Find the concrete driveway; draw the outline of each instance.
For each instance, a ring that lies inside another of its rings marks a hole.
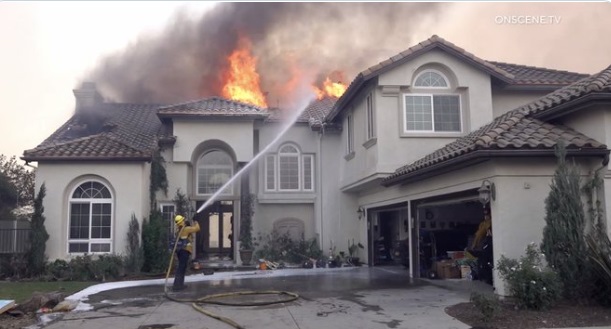
[[[205,309],[222,316],[228,317],[248,329],[294,328],[298,329],[343,328],[470,328],[444,312],[445,307],[468,300],[470,292],[475,283],[465,281],[455,282],[445,282],[443,286],[437,286],[425,281],[410,282],[407,271],[397,267],[354,268],[299,270],[280,270],[268,276],[256,271],[220,275],[215,279],[216,274],[208,277],[207,281],[197,282],[197,277],[188,277],[188,291],[174,295],[181,298],[194,298],[216,293],[247,290],[280,290],[298,293],[301,297],[292,303],[253,307],[241,307],[204,305]],[[135,329],[188,328],[231,329],[229,325],[206,316],[193,309],[189,303],[176,303],[164,298],[162,284],[109,290],[90,296],[88,301],[94,310],[68,313],[44,328],[85,329],[101,329],[116,328]]]

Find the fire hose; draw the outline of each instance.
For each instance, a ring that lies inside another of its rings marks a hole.
[[[229,306],[261,306],[285,303],[291,302],[298,299],[299,295],[291,292],[270,290],[264,291],[242,291],[226,293],[207,295],[197,298],[183,299],[172,296],[168,294],[168,281],[173,265],[174,257],[178,243],[178,239],[175,240],[168,268],[166,274],[164,285],[164,294],[167,299],[177,302],[184,303],[191,303],[192,307],[197,311],[212,318],[216,319],[229,325],[237,329],[244,329],[244,327],[229,318],[213,313],[203,308],[202,304],[211,304]],[[221,298],[239,296],[243,296],[246,295],[279,295],[284,297],[284,299],[270,301],[248,302],[231,302],[215,300]],[[180,238],[184,225],[179,232],[178,236]]]

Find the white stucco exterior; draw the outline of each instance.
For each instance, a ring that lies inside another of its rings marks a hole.
[[[236,181],[232,195],[223,195],[220,200],[233,201],[233,233],[239,232],[240,196],[253,193],[257,198],[253,223],[255,235],[269,233],[279,221],[288,220],[303,224],[304,239],[316,238],[325,254],[335,245],[337,251],[346,251],[350,240],[366,246],[358,252],[362,260],[370,264],[372,245],[371,223],[384,209],[396,212],[389,215],[400,239],[411,238],[410,255],[416,255],[420,215],[417,207],[430,200],[450,202],[458,198],[477,200],[477,191],[485,179],[494,184],[496,195],[489,205],[493,224],[494,256],[521,257],[528,242],[540,242],[544,225],[545,204],[556,163],[552,156],[510,157],[491,156],[466,166],[460,165],[386,187],[382,185],[383,179],[401,167],[414,162],[492,121],[496,117],[544,95],[541,90],[514,90],[498,87],[499,82],[482,68],[439,49],[432,49],[368,80],[341,108],[333,122],[327,122],[315,130],[305,121],[294,124],[280,140],[264,152],[285,123],[258,119],[234,118],[216,119],[178,117],[166,119],[176,142],[162,149],[169,186],[167,196],[158,191],[156,202],[170,205],[178,189],[187,195],[194,207],[209,199],[211,195],[197,194],[198,160],[210,150],[221,150],[231,157],[234,173],[261,153],[261,157],[250,169],[244,182]],[[140,220],[149,214],[149,186],[150,164],[146,162],[49,162],[39,162],[36,189],[44,182],[48,191],[45,201],[45,211],[50,238],[47,248],[49,259],[68,258],[67,243],[69,208],[68,195],[78,183],[86,179],[96,179],[108,186],[113,196],[112,252],[124,253],[127,225],[132,213]],[[421,94],[434,95],[449,94],[458,96],[460,107],[460,132],[410,132],[405,129],[405,96]],[[588,111],[578,111],[561,119],[562,123],[600,142],[611,146],[611,107],[598,105]],[[279,186],[279,151],[284,144],[294,147],[299,169],[286,175],[291,179],[300,179],[299,188],[281,190]],[[449,84],[446,89],[433,89],[413,86],[414,78],[426,69],[442,73]],[[580,160],[584,176],[599,167],[603,159],[593,157]],[[611,205],[611,174],[605,173],[605,183],[601,196],[607,208]],[[311,161],[312,189],[306,189],[304,182],[306,161]],[[495,274],[495,285],[501,295],[506,291],[502,282]],[[373,117],[374,135],[368,138],[367,126]],[[411,257],[412,274],[417,276],[416,261]],[[367,97],[371,97],[373,114],[368,113]],[[267,156],[273,157],[274,167],[266,166]],[[274,175],[276,180],[269,184],[267,174]],[[352,139],[352,150],[348,150],[349,135]]]
[[[144,217],[148,216],[149,212],[148,192],[149,188],[149,163],[116,163],[112,164],[104,163],[83,163],[77,164],[63,163],[39,165],[36,179],[36,191],[44,183],[47,190],[47,194],[44,200],[46,222],[45,225],[50,236],[47,246],[47,254],[50,259],[65,258],[69,257],[67,244],[69,216],[67,205],[70,195],[78,185],[87,181],[99,181],[104,184],[110,189],[113,198],[112,217],[112,238],[113,242],[112,251],[119,254],[124,252],[126,246],[125,237],[132,214],[134,214],[141,224]]]

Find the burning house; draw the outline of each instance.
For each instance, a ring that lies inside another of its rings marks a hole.
[[[484,60],[435,35],[377,65],[361,70],[349,84],[332,70],[318,76],[299,67],[286,66],[287,77],[279,83],[263,82],[257,64],[263,60],[255,55],[248,39],[240,39],[228,54],[222,74],[204,79],[215,86],[195,100],[130,102],[129,93],[146,96],[152,89],[137,87],[125,91],[124,102],[104,101],[95,85],[85,84],[75,90],[76,114],[37,147],[24,152],[23,160],[38,162],[37,185],[46,184],[48,194],[44,202],[50,239],[46,249],[51,260],[86,253],[122,253],[126,247],[125,237],[132,214],[142,221],[155,205],[168,221],[177,210],[173,200],[178,190],[189,198],[192,209],[198,209],[242,168],[261,155],[243,175],[221,191],[208,208],[190,214],[203,228],[196,238],[195,257],[239,263],[237,246],[243,196],[256,195],[253,223],[255,234],[277,230],[288,232],[293,239],[316,238],[323,252],[348,250],[350,240],[364,245],[359,257],[370,266],[393,263],[398,241],[405,241],[406,263],[413,277],[430,274],[433,259],[468,248],[485,212],[491,215],[495,255],[519,256],[527,242],[541,241],[545,200],[555,165],[554,148],[562,139],[585,172],[608,165],[608,143],[604,122],[611,113],[608,103],[599,102],[611,94],[611,67],[591,76],[571,72]],[[160,155],[167,174],[168,192],[149,193],[151,166]],[[109,76],[98,75],[112,95],[121,90],[122,82],[109,89]],[[288,102],[277,95],[301,95]],[[431,234],[437,237],[434,250],[431,246]],[[611,204],[611,192],[601,202]],[[495,280],[495,285],[502,290],[502,282]]]

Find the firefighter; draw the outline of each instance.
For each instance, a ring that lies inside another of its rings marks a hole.
[[[196,220],[194,226],[191,226],[182,215],[176,215],[174,220],[176,225],[177,236],[176,256],[178,259],[178,267],[176,271],[173,286],[173,291],[177,291],[184,290],[186,287],[184,283],[185,275],[189,259],[193,249],[193,236],[192,234],[200,231],[199,223]]]

